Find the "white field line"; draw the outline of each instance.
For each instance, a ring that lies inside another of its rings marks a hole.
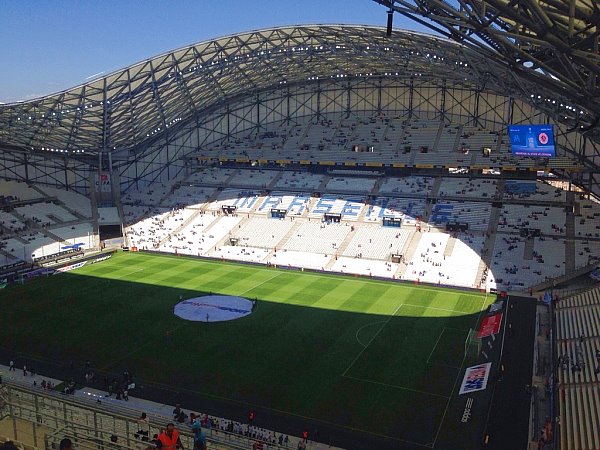
[[[430,392],[413,389],[398,385],[394,385],[386,383],[356,377],[345,375],[344,378],[350,379],[363,382],[392,388],[402,390],[404,390],[421,394],[441,398],[448,399],[449,397],[439,394],[432,393]]]
[[[108,278],[108,282],[109,281],[113,279],[119,279],[127,276],[132,274],[140,272],[144,270],[144,268],[137,268],[133,270],[120,275]]]
[[[371,326],[379,324],[386,323],[386,321],[377,321],[379,322],[374,322],[364,325],[357,330],[355,337],[357,341],[361,346],[365,347],[368,346],[364,344],[359,338],[359,333],[364,329]]]
[[[283,274],[285,272],[280,272],[267,279],[256,285],[255,285],[239,294],[238,294],[240,297],[250,291],[261,286],[266,283]]]
[[[396,309],[392,315],[385,321],[384,321],[382,325],[375,334],[357,355],[346,369],[342,374],[344,377],[346,374],[363,353],[385,327],[397,313],[403,305],[402,302]]]

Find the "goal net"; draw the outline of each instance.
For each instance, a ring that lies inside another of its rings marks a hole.
[[[482,343],[481,338],[477,337],[477,331],[471,328],[465,340],[464,350],[465,352],[465,357],[476,358],[478,357],[481,351]]]

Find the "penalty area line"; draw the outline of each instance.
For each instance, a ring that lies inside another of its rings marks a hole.
[[[352,379],[353,380],[376,385],[402,390],[413,392],[421,394],[440,398],[449,399],[449,397],[444,395],[433,393],[427,391],[423,391],[402,386],[390,384],[362,378],[355,377],[347,375],[343,375],[344,378]]]
[[[410,307],[414,307],[424,309],[428,309],[440,311],[448,312],[467,315],[474,313],[472,312],[468,312],[457,310],[451,309],[441,308],[430,306],[419,305],[411,304],[405,304],[405,306]]]
[[[377,321],[379,322],[374,322],[361,326],[357,331],[355,337],[357,341],[361,346],[365,347],[369,344],[364,344],[359,338],[359,333],[364,329],[368,327],[373,326],[379,324],[386,323],[386,321]]]
[[[431,364],[430,361],[431,356],[432,356],[435,351],[440,340],[445,330],[445,327],[443,327],[434,345],[434,346],[427,359],[427,364]]]
[[[402,302],[396,309],[392,315],[390,315],[388,319],[382,322],[382,325],[366,345],[362,344],[359,340],[359,344],[363,345],[363,349],[359,352],[349,365],[342,374],[342,377],[346,376],[346,374],[352,367],[370,345],[385,327],[397,313],[403,305]]]

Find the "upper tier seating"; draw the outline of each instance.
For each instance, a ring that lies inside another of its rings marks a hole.
[[[278,171],[268,170],[236,170],[231,179],[230,184],[235,186],[255,188],[259,188],[266,189],[279,173]]]
[[[577,237],[581,237],[600,238],[600,211],[598,211],[598,204],[587,200],[580,201],[580,213],[575,218],[575,233]]]
[[[159,203],[171,190],[172,185],[176,184],[178,181],[174,180],[168,183],[156,183],[149,186],[140,186],[139,188],[135,188],[128,191],[122,196],[122,203],[125,204],[136,205],[157,206]]]
[[[566,218],[564,208],[560,207],[555,207],[528,205],[516,205],[504,204],[499,222],[498,230],[507,231],[518,231],[523,228],[538,229],[544,234],[549,235],[565,235],[566,229]]]
[[[174,207],[180,205],[185,205],[190,207],[199,208],[203,206],[214,193],[215,188],[182,184],[176,189],[172,193],[162,204],[164,206]]]
[[[324,175],[295,171],[285,171],[278,180],[275,187],[279,189],[293,190],[316,191],[319,187],[324,179]]]
[[[235,171],[232,169],[211,167],[198,169],[185,179],[186,182],[203,185],[209,185],[220,186],[226,183],[227,180],[232,176]]]
[[[494,198],[497,184],[495,179],[488,180],[456,178],[443,177],[438,192],[439,197],[452,196],[486,198]]]
[[[379,194],[420,194],[424,196],[430,194],[435,179],[431,177],[409,176],[408,177],[398,178],[394,177],[386,178],[381,185],[379,189]]]
[[[491,209],[491,204],[482,202],[446,201],[438,201],[433,207],[431,216],[429,222],[436,225],[442,225],[448,223],[467,223],[470,230],[479,230],[483,231],[487,230],[488,226]]]
[[[372,178],[357,178],[335,177],[330,179],[326,187],[326,191],[333,193],[356,193],[369,194],[373,189],[377,180]]]

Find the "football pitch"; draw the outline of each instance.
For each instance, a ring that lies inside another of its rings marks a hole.
[[[4,350],[28,357],[35,361],[74,362],[80,367],[87,358],[98,371],[118,374],[127,368],[136,379],[157,385],[172,386],[238,405],[240,410],[261,409],[307,421],[376,436],[419,447],[434,447],[452,399],[458,390],[461,367],[465,367],[464,344],[469,328],[476,328],[481,312],[493,299],[485,294],[318,273],[279,269],[174,256],[119,252],[108,260],[65,273],[12,286],[0,292],[0,345]],[[208,323],[186,321],[172,314],[178,301],[211,293],[238,296],[258,301],[254,313],[233,321]],[[202,405],[189,405],[184,405],[204,412]]]

